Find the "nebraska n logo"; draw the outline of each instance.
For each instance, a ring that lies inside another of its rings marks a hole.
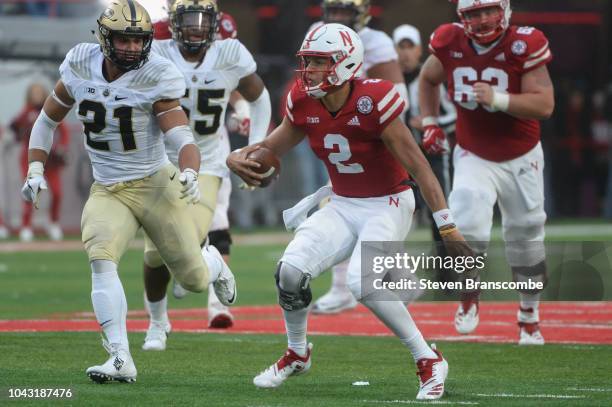
[[[353,47],[353,44],[352,39],[349,33],[345,31],[340,31],[340,35],[342,39],[344,46],[348,46]]]

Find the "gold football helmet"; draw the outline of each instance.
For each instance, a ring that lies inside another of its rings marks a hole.
[[[105,57],[112,61],[119,68],[126,71],[137,69],[141,67],[147,60],[150,52],[153,38],[153,28],[150,17],[146,9],[134,0],[112,0],[97,20],[98,25],[97,38]],[[113,39],[116,35],[130,37],[141,37],[143,41],[142,49],[138,51],[118,50],[115,46]]]
[[[367,25],[371,18],[370,14],[370,0],[323,0],[322,6],[323,10],[323,18],[326,23],[338,23],[346,25],[352,28],[356,31],[363,29]],[[340,21],[337,19],[333,19],[332,13],[336,10],[348,10],[352,12],[352,16],[350,21]]]
[[[214,0],[176,0],[172,5],[170,12],[171,29],[173,34],[173,39],[180,45],[182,49],[189,53],[197,53],[209,47],[215,39],[218,21],[218,6]]]

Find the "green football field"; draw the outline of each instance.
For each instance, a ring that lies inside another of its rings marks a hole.
[[[414,365],[408,352],[394,337],[310,335],[308,340],[314,343],[313,367],[308,374],[290,380],[280,388],[273,390],[256,389],[251,379],[279,357],[286,348],[286,338],[282,335],[265,335],[210,333],[172,333],[166,352],[150,353],[140,350],[145,332],[130,333],[132,353],[139,373],[137,383],[97,385],[89,381],[84,372],[87,367],[104,361],[108,357],[100,344],[99,332],[0,332],[0,405],[122,405],[285,406],[389,406],[409,404],[433,404],[416,402],[417,381]],[[445,398],[435,404],[463,405],[564,406],[612,406],[612,345],[547,344],[543,347],[525,348],[512,344],[437,342],[438,347],[449,362],[450,370]],[[92,312],[90,298],[90,272],[84,251],[75,249],[64,251],[0,251],[0,320],[77,318],[77,313]],[[234,246],[231,264],[236,274],[239,287],[239,306],[273,305],[276,300],[273,273],[284,244],[250,244]],[[120,266],[120,274],[126,293],[130,310],[142,310],[141,250],[134,249],[127,252]],[[8,399],[9,388],[71,388],[74,398],[59,400]],[[191,295],[179,302],[169,295],[170,309],[190,309],[204,307],[206,296]],[[315,297],[327,290],[330,279],[329,273],[312,283]],[[581,236],[585,240],[612,240],[612,235]],[[370,382],[368,386],[353,386],[356,381]]]

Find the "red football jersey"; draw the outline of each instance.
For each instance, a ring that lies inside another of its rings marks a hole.
[[[476,103],[473,94],[473,84],[477,82],[488,82],[498,91],[514,94],[521,93],[521,81],[522,75],[550,62],[553,58],[545,34],[535,28],[510,26],[498,44],[482,54],[478,54],[466,35],[462,24],[447,24],[439,27],[431,37],[429,49],[442,63],[447,75],[449,97],[457,107],[456,135],[458,144],[463,148],[487,160],[499,162],[517,158],[530,150],[540,141],[540,125],[538,120],[520,119],[503,112],[493,111]]]
[[[237,26],[233,17],[229,14],[220,11],[217,33],[217,39],[221,40],[231,38],[237,38]],[[168,19],[158,21],[153,24],[154,28],[154,39],[159,40],[172,39],[172,34]]]
[[[154,32],[154,40],[164,40],[173,38],[168,19],[164,19],[156,22],[153,24]]]
[[[349,97],[342,109],[333,116],[324,106],[321,101],[310,97],[295,84],[288,95],[285,114],[291,122],[305,132],[312,149],[319,159],[325,163],[330,177],[333,190],[336,194],[347,197],[375,197],[393,194],[408,189],[409,174],[394,157],[381,139],[381,134],[388,125],[403,112],[405,103],[391,82],[378,79],[352,80],[352,89]]]

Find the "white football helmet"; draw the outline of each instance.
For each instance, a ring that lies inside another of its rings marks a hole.
[[[311,97],[320,98],[340,87],[345,83],[361,75],[362,71],[364,55],[364,49],[361,39],[353,29],[340,24],[333,23],[319,26],[313,29],[307,34],[297,55],[301,66],[297,71],[300,76],[298,81],[302,89]],[[318,57],[329,58],[330,62],[328,68],[322,71],[315,71],[308,68],[308,57]],[[308,75],[314,72],[324,72],[323,80],[315,85],[309,84]]]
[[[510,0],[457,0],[457,13],[464,27],[465,32],[467,36],[478,43],[485,44],[491,43],[500,37],[509,27],[512,11],[510,7]],[[500,8],[499,16],[496,20],[490,21],[483,21],[479,18],[475,19],[466,17],[468,12],[489,7],[496,7]]]

